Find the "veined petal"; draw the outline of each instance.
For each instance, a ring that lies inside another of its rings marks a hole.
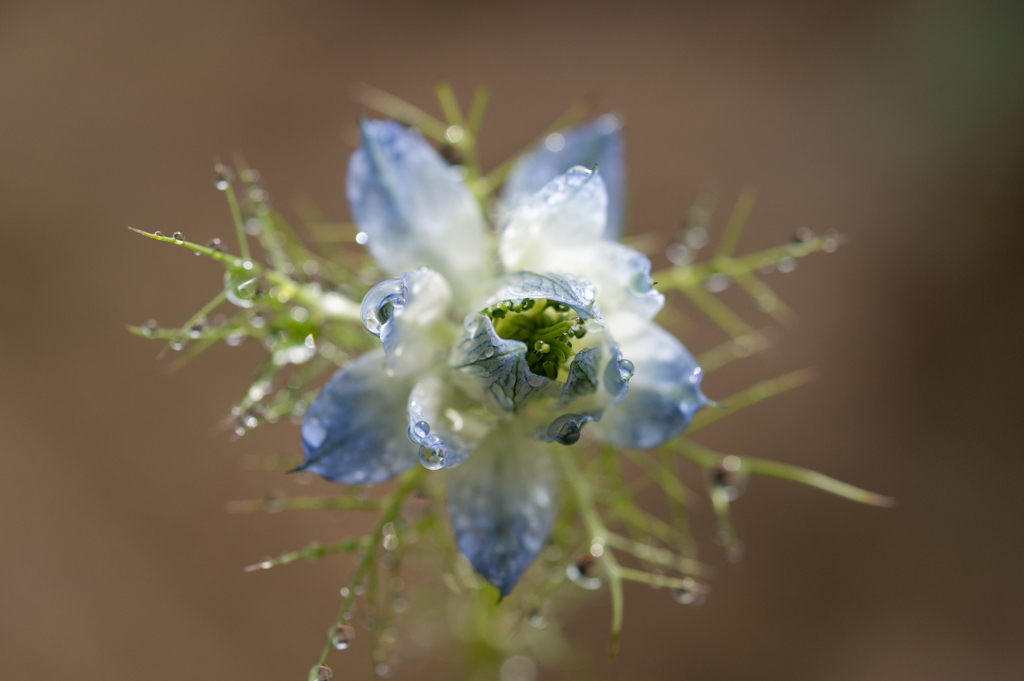
[[[551,272],[542,274],[523,271],[506,275],[497,281],[491,294],[480,307],[486,307],[505,300],[517,302],[527,298],[548,300],[564,304],[571,308],[584,320],[592,319],[601,324],[604,324],[600,308],[597,304],[594,289],[589,283],[580,281],[570,274],[556,273]]]
[[[607,204],[607,194],[604,182],[598,173],[582,167],[574,167],[564,174],[556,177],[534,194],[515,205],[504,218],[499,244],[499,255],[506,271],[524,269],[538,271],[550,270],[564,271],[553,258],[565,256],[575,248],[601,240],[605,231]]]
[[[452,292],[446,280],[436,272],[424,267],[405,274],[401,277],[384,281],[371,288],[362,301],[360,313],[364,325],[370,332],[379,337],[386,354],[388,368],[396,374],[404,374],[424,368],[444,349],[434,341],[434,334],[429,333],[432,325],[443,318],[452,298]]]
[[[634,369],[628,392],[620,403],[606,410],[602,419],[591,427],[590,432],[601,440],[622,448],[650,448],[682,433],[689,425],[695,412],[709,402],[700,389],[702,370],[688,351],[675,337],[654,323],[649,323],[629,338],[621,342],[622,357],[631,362]],[[628,364],[620,375],[628,373]]]
[[[466,462],[448,473],[447,488],[449,513],[458,547],[477,572],[498,589],[502,597],[507,595],[547,542],[556,516],[557,476],[549,453],[543,444],[517,435],[510,425],[497,429],[483,441]]]
[[[408,436],[420,449],[420,460],[423,465],[431,469],[456,466],[463,462],[486,435],[493,424],[492,419],[483,419],[466,399],[458,400],[458,389],[446,384],[440,376],[427,376],[416,383],[409,394],[408,405]]]
[[[457,291],[467,291],[490,271],[487,249],[487,227],[478,203],[456,173],[418,133],[393,121],[364,120],[361,125],[362,145],[350,158],[346,192],[355,222],[368,236],[367,247],[384,270],[395,276],[425,265],[434,269],[455,285]]]
[[[487,409],[495,413],[510,413],[516,411],[523,403],[558,385],[551,380],[530,371],[526,358],[526,345],[520,341],[503,339],[498,336],[490,319],[484,314],[474,313],[467,316],[461,335],[457,339],[448,364],[464,379],[460,383],[464,389],[480,398]]]
[[[603,234],[606,239],[618,239],[624,223],[626,202],[626,176],[621,121],[612,114],[606,114],[594,120],[551,135],[519,159],[513,168],[503,190],[503,204],[510,208],[539,190],[554,178],[575,166],[598,167],[607,186],[608,199],[607,224]]]
[[[410,442],[406,434],[406,404],[412,381],[403,377],[389,377],[386,372],[383,351],[377,350],[363,355],[338,370],[320,391],[305,415],[301,432],[305,458],[299,469],[314,472],[331,481],[354,485],[380,483],[406,470],[417,463],[417,447]]]

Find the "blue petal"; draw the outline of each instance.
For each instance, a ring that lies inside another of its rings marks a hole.
[[[634,373],[629,382],[629,389],[621,403],[608,409],[599,423],[594,424],[590,432],[602,440],[621,448],[647,448],[654,447],[682,433],[689,425],[695,412],[710,403],[700,390],[702,370],[688,351],[674,336],[652,322],[622,344],[622,353],[634,366]]]
[[[556,516],[557,477],[550,455],[545,446],[535,441],[517,436],[510,426],[496,430],[482,442],[467,462],[450,472],[447,484],[449,514],[458,547],[477,572],[498,589],[501,596],[506,596],[546,544]]]
[[[418,448],[410,442],[406,434],[406,404],[411,386],[409,379],[386,376],[383,351],[373,351],[357,358],[335,373],[314,399],[305,416],[301,432],[305,458],[299,469],[314,472],[329,480],[345,484],[358,485],[380,483],[416,465]]]
[[[467,389],[479,394],[486,408],[492,411],[513,412],[522,404],[556,385],[548,378],[532,373],[525,358],[526,346],[523,342],[499,338],[491,321],[485,314],[474,313],[466,317],[462,333],[456,341],[449,365],[470,380],[463,383]]]
[[[442,320],[451,300],[451,289],[443,277],[436,272],[424,267],[405,274],[400,278],[386,280],[372,287],[362,301],[360,315],[364,325],[370,332],[379,337],[386,354],[388,368],[397,373],[409,373],[427,366],[443,349],[432,343],[427,328],[436,321]]]
[[[614,115],[608,114],[595,120],[557,133],[562,139],[552,136],[540,143],[517,162],[507,180],[503,194],[503,202],[510,207],[537,191],[557,176],[578,165],[590,168],[598,166],[608,188],[608,218],[604,235],[605,239],[617,239],[624,225],[626,202],[626,175],[620,122]]]
[[[425,265],[436,270],[462,290],[486,275],[490,268],[487,252],[487,227],[478,203],[455,172],[417,132],[392,121],[365,120],[361,123],[363,144],[350,158],[346,192],[355,222],[368,236],[367,247],[384,270],[394,276]]]
[[[545,299],[569,306],[584,320],[591,319],[603,324],[600,307],[596,303],[593,287],[589,283],[579,281],[570,274],[551,273],[539,274],[525,271],[505,275],[497,284],[497,290],[487,298],[484,307],[506,300],[517,302],[526,298]]]

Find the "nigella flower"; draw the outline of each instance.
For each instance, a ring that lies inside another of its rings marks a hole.
[[[381,348],[358,357],[331,377],[308,410],[301,431],[306,457],[301,467],[344,485],[380,483],[418,464],[446,476],[448,507],[458,546],[476,570],[505,596],[546,543],[556,515],[557,476],[549,448],[575,444],[584,428],[600,441],[622,448],[651,448],[682,432],[706,400],[700,390],[701,370],[682,344],[652,321],[665,300],[652,286],[649,260],[637,251],[605,238],[608,233],[609,190],[601,175],[615,177],[616,211],[622,204],[622,162],[618,126],[599,121],[564,133],[561,146],[541,148],[521,159],[508,183],[496,233],[490,229],[478,202],[459,176],[418,133],[391,121],[364,121],[361,147],[351,157],[346,190],[355,221],[368,236],[368,248],[383,270],[394,277],[369,290],[360,309],[366,329],[380,338]],[[609,169],[588,170],[564,155],[565,150],[590,163],[597,152]]]

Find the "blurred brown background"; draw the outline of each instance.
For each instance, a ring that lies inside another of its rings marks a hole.
[[[626,120],[633,232],[671,233],[701,190],[719,197],[718,227],[742,186],[756,186],[760,197],[741,251],[785,241],[800,225],[850,236],[840,253],[802,260],[796,272],[768,279],[801,317],[769,353],[710,376],[705,389],[713,398],[801,366],[818,366],[823,380],[701,433],[700,441],[722,449],[803,464],[900,499],[893,511],[863,507],[776,480],[756,480],[735,510],[747,557],[728,567],[710,542],[709,508],[698,510],[707,557],[723,568],[708,602],[697,610],[676,605],[665,592],[629,587],[620,659],[605,662],[608,610],[603,597],[572,626],[603,679],[1016,679],[1024,677],[1020,333],[1024,328],[1020,266],[1024,209],[1024,14],[1018,2],[579,3],[401,3],[377,2],[4,3],[0,8],[0,646],[0,678],[301,680],[318,651],[349,561],[343,558],[248,575],[239,569],[262,556],[345,535],[347,521],[321,514],[227,516],[223,503],[272,490],[307,491],[283,475],[243,470],[245,454],[299,453],[297,427],[284,425],[233,442],[215,427],[263,354],[258,347],[215,348],[181,372],[168,373],[156,345],[127,335],[123,323],[180,323],[215,292],[221,275],[215,265],[132,235],[124,227],[183,232],[196,242],[231,234],[228,211],[211,183],[211,158],[243,150],[283,209],[305,196],[339,219],[347,216],[342,185],[355,111],[347,92],[355,80],[375,84],[434,112],[432,82],[446,76],[465,98],[479,82],[492,86],[492,105],[484,126],[483,161],[491,167],[521,147],[578,97],[596,88]],[[338,678],[370,678],[371,665],[362,639],[355,650],[332,657]],[[437,660],[398,678],[452,678]],[[706,327],[687,340],[699,352],[722,339]],[[748,303],[739,302],[743,314],[767,324]]]

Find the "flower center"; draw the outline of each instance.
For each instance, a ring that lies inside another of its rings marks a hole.
[[[567,368],[573,353],[571,338],[581,339],[586,333],[581,319],[566,305],[544,299],[527,299],[516,302],[505,300],[482,311],[490,318],[499,337],[524,342],[527,347],[526,359],[530,369],[534,373],[552,379],[557,379],[560,369]]]

